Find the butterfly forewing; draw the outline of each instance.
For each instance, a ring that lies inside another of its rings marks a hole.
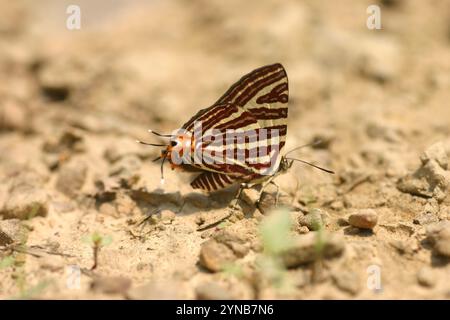
[[[287,131],[288,101],[288,81],[286,73],[281,64],[273,64],[256,69],[243,77],[230,88],[213,106],[199,111],[196,115],[183,125],[183,129],[190,131],[194,137],[196,123],[201,123],[201,141],[195,141],[203,156],[202,162],[193,163],[192,166],[207,171],[198,176],[192,183],[192,187],[212,191],[227,187],[237,181],[250,182],[261,178],[269,168],[276,170],[281,159],[281,151],[284,146]],[[230,130],[234,130],[234,134],[229,134]]]

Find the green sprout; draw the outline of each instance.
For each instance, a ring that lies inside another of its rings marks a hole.
[[[287,289],[289,285],[286,279],[287,271],[279,255],[291,247],[293,242],[290,232],[293,224],[290,214],[286,209],[281,209],[273,212],[261,225],[260,230],[263,248],[263,254],[257,261],[258,268],[265,278],[269,279],[271,284],[275,287],[282,290]]]
[[[286,210],[277,210],[266,219],[261,226],[260,231],[265,255],[277,255],[291,246],[292,240],[289,234],[292,226],[292,220],[288,211]]]
[[[109,235],[102,236],[102,235],[97,232],[95,232],[85,237],[84,236],[83,240],[86,244],[87,242],[91,247],[96,246],[102,247],[106,246],[112,243],[112,237]]]
[[[323,263],[323,254],[325,246],[325,235],[323,227],[320,223],[317,227],[317,229],[316,240],[314,248],[315,252],[315,257],[314,262],[312,266],[312,280],[313,282],[317,282],[320,278],[322,273]]]
[[[9,267],[14,265],[15,261],[15,259],[11,254],[10,256],[6,256],[6,257],[0,260],[0,270],[5,269]]]
[[[217,224],[217,229],[220,229],[218,230],[226,228],[230,223],[225,221],[221,222],[218,226]]]
[[[318,223],[315,226],[317,231],[317,235],[315,244],[315,248],[316,256],[318,257],[322,257],[323,252],[325,245],[325,239],[324,232],[322,224]]]
[[[242,268],[238,264],[234,263],[228,263],[223,265],[223,270],[222,268],[223,274],[227,277],[232,277],[241,278],[244,274]]]
[[[34,202],[30,205],[29,211],[26,218],[29,220],[30,220],[39,214],[39,213],[42,209],[42,205],[40,203]]]
[[[37,296],[38,296],[50,285],[51,281],[46,280],[42,280],[44,281],[41,281],[37,284],[27,289],[23,288],[20,293],[19,297],[13,298],[14,299],[20,299],[25,300],[32,299]]]
[[[97,267],[98,263],[98,255],[101,248],[108,245],[112,243],[112,237],[108,235],[103,236],[98,233],[99,232],[95,232],[90,235],[83,238],[84,242],[88,243],[93,249],[93,261],[94,259],[93,265],[90,270],[94,270]]]

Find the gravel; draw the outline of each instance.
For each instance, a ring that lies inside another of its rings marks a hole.
[[[352,226],[362,229],[373,229],[376,225],[378,221],[378,216],[375,210],[371,209],[364,209],[350,215],[348,219],[348,223]]]

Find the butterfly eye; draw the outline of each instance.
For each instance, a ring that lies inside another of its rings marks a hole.
[[[174,140],[172,141],[171,142],[171,146],[174,147],[178,144],[178,142]]]

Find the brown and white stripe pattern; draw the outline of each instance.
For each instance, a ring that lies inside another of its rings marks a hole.
[[[270,161],[274,149],[278,150],[276,166],[278,166],[281,156],[281,151],[284,146],[287,132],[288,100],[288,80],[287,75],[282,65],[278,63],[259,68],[246,75],[233,85],[229,89],[213,106],[199,111],[196,115],[183,125],[183,129],[193,132],[195,122],[200,120],[202,128],[202,138],[208,138],[201,146],[201,151],[217,156],[222,157],[224,163],[208,163],[192,164],[192,166],[205,171],[194,180],[191,185],[195,188],[212,191],[227,187],[238,181],[249,182],[263,178],[262,170],[274,163]],[[238,130],[243,133],[245,139],[231,141],[227,140],[227,130]],[[223,144],[218,146],[211,143],[211,137],[207,133],[212,130],[214,136],[221,137]],[[268,134],[260,136],[258,131],[265,128]],[[245,162],[239,160],[238,154],[245,155]],[[256,158],[249,155],[254,155],[255,147],[258,152]],[[271,136],[271,129],[276,131],[275,137]]]
[[[236,182],[236,179],[232,176],[227,175],[214,172],[204,172],[199,175],[191,182],[191,186],[195,189],[201,189],[207,191],[213,191],[221,189],[226,188],[232,185]]]
[[[223,123],[235,118],[239,118],[243,111],[248,111],[254,115],[257,120],[267,120],[267,118],[282,119],[287,119],[288,85],[288,80],[287,75],[282,65],[278,63],[259,68],[251,72],[243,77],[233,85],[229,89],[214,105],[208,108],[201,110],[188,121],[184,124],[182,128],[192,132],[195,121],[201,121],[205,131],[211,122],[216,124],[218,120]],[[273,110],[268,113],[267,109]]]

